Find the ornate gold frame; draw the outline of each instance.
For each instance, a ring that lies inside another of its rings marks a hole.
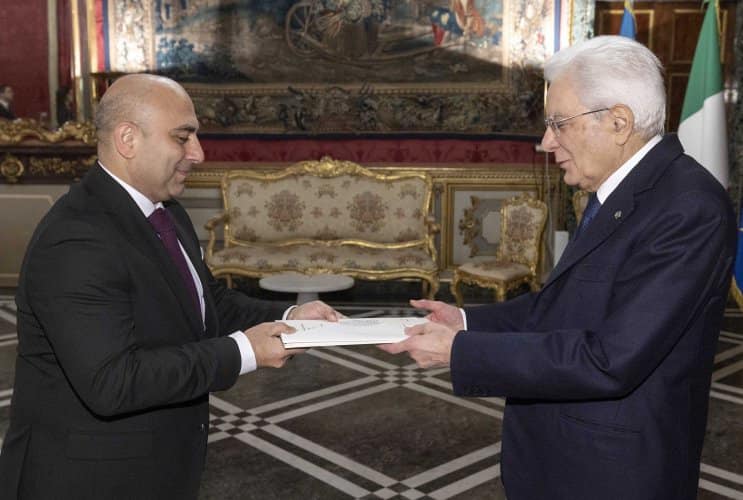
[[[96,130],[94,125],[90,122],[66,122],[61,127],[51,130],[44,127],[36,120],[23,118],[10,121],[0,120],[0,144],[19,144],[30,139],[36,139],[45,143],[55,144],[67,141],[78,141],[88,145],[92,145],[96,144]]]
[[[31,119],[18,119],[11,121],[0,120],[0,154],[4,153],[0,158],[0,173],[8,183],[16,183],[22,179],[34,178],[54,181],[75,179],[80,176],[95,163],[97,157],[95,152],[96,132],[94,125],[89,122],[67,122],[57,129],[51,130],[44,127],[38,121]]]
[[[230,171],[224,174],[221,183],[221,188],[224,210],[221,214],[209,220],[205,227],[210,234],[206,252],[206,262],[211,261],[216,247],[218,226],[223,225],[224,237],[223,244],[225,248],[237,246],[250,247],[283,247],[297,245],[305,245],[321,247],[352,246],[371,248],[392,249],[423,247],[436,265],[433,272],[422,268],[410,267],[400,267],[394,270],[363,269],[343,272],[347,275],[368,280],[382,280],[408,278],[419,279],[424,283],[424,294],[433,299],[439,287],[438,264],[434,235],[441,229],[431,214],[433,194],[433,182],[430,176],[423,172],[400,172],[393,174],[375,173],[353,162],[336,160],[326,157],[318,161],[305,161],[276,172],[261,172],[249,170]],[[323,178],[337,177],[342,175],[361,176],[383,182],[387,182],[415,178],[422,180],[427,187],[423,207],[426,216],[425,221],[428,231],[423,239],[400,243],[380,243],[354,239],[316,240],[301,238],[289,238],[279,243],[255,243],[237,239],[231,234],[227,193],[230,183],[237,179],[252,179],[264,182],[270,182],[290,177],[305,175],[315,176]],[[245,267],[210,266],[214,276],[225,277],[231,286],[231,275],[258,278],[278,272],[299,271],[296,269],[272,269],[269,274],[265,270]],[[307,274],[322,274],[336,271],[321,266],[298,270]]]

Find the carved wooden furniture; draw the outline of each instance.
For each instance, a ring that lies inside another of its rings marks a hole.
[[[574,212],[576,220],[576,227],[580,222],[582,218],[583,213],[586,207],[590,193],[586,191],[582,190],[578,190],[573,193],[572,199],[572,205]]]
[[[308,274],[341,274],[368,280],[411,278],[423,280],[426,295],[433,298],[439,286],[439,267],[433,238],[438,226],[430,215],[433,185],[429,175],[422,172],[402,172],[392,175],[375,173],[354,163],[326,159],[302,162],[280,171],[271,173],[246,170],[227,172],[221,180],[224,211],[205,225],[210,235],[205,259],[216,277],[225,277],[230,285],[232,276],[260,277],[293,271]],[[222,247],[217,249],[217,230],[221,225],[224,237]]]
[[[96,132],[92,123],[67,122],[57,129],[51,130],[44,128],[38,121],[30,119],[18,119],[11,121],[0,120],[0,174],[6,183],[16,183],[20,181],[68,182],[82,176],[96,161]]]
[[[48,129],[36,120],[23,118],[14,120],[0,120],[0,227],[2,231],[0,238],[0,287],[17,287],[23,257],[34,228],[57,198],[67,191],[66,185],[81,177],[96,160],[95,130],[92,124],[68,122],[56,129]]]
[[[539,286],[537,268],[541,258],[542,236],[547,216],[547,205],[543,202],[524,194],[505,201],[501,208],[501,236],[495,258],[468,262],[461,265],[455,270],[451,285],[451,291],[458,305],[462,305],[463,301],[460,284],[465,283],[495,290],[496,301],[504,301],[509,291],[513,290],[525,284],[529,284],[532,290],[537,290]]]

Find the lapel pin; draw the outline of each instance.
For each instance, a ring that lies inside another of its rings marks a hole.
[[[614,213],[614,217],[617,221],[618,220],[622,217],[622,212],[623,211],[619,210]]]

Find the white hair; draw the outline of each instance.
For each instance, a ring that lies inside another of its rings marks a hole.
[[[599,36],[559,51],[546,61],[544,68],[544,77],[549,83],[565,75],[573,83],[575,93],[583,104],[590,109],[609,108],[618,104],[627,105],[634,115],[634,128],[641,137],[648,139],[663,132],[666,112],[666,97],[663,76],[663,67],[657,57],[645,46],[631,39],[621,36]]]

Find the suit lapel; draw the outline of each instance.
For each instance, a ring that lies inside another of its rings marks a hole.
[[[595,248],[600,245],[615,232],[634,209],[634,198],[631,193],[624,190],[620,193],[618,188],[601,207],[595,218],[591,222],[581,233],[579,237],[570,241],[557,265],[550,274],[544,287],[548,286]]]
[[[183,313],[192,329],[195,337],[200,338],[203,331],[203,326],[199,311],[194,310],[193,301],[187,292],[180,274],[164,246],[139,208],[126,191],[111,177],[96,165],[91,170],[82,182],[106,209],[107,215],[116,221],[125,239],[158,269],[179,303]],[[178,237],[182,237],[182,231],[178,228]]]
[[[624,223],[628,220],[635,208],[635,199],[638,194],[651,188],[673,160],[684,152],[676,135],[668,135],[645,155],[635,167],[608,197],[596,216],[580,235],[577,239],[571,240],[557,265],[550,274],[543,290],[553,283],[563,274],[574,266],[589,253],[604,242]]]

